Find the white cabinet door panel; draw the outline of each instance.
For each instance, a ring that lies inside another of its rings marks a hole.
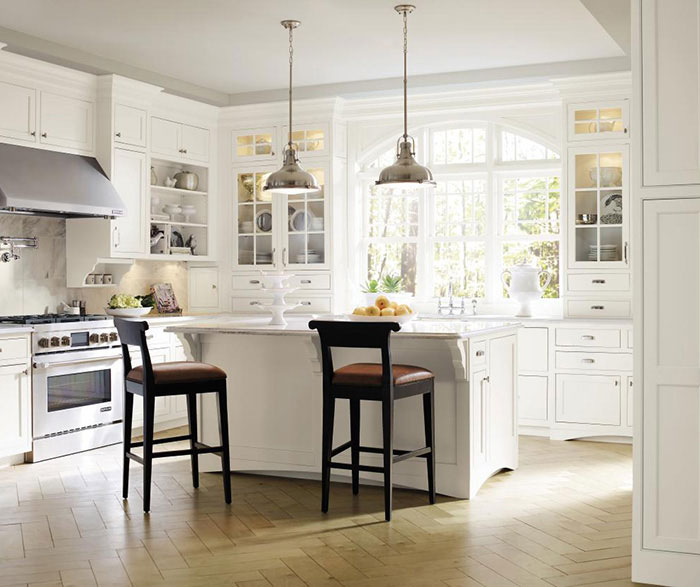
[[[182,156],[187,159],[191,159],[206,162],[209,158],[209,130],[187,125],[182,125],[181,134],[181,142]]]
[[[616,376],[576,375],[564,374],[556,376],[556,421],[564,423],[596,424],[603,425],[621,425],[621,400],[620,377]]]
[[[0,457],[18,454],[31,450],[31,443],[32,439],[31,426],[30,379],[28,372],[28,365],[24,364],[0,367],[0,404],[2,408],[0,412]]]
[[[147,224],[145,202],[146,178],[146,154],[116,148],[114,154],[114,166],[111,180],[125,205],[126,211],[125,216],[113,220],[114,234],[113,246],[115,251],[121,253],[145,253]]]
[[[513,335],[489,340],[489,379],[488,390],[490,406],[489,423],[489,436],[491,440],[489,459],[496,463],[506,463],[517,457],[517,447],[515,451],[515,455],[511,454],[515,439],[517,445],[517,431],[516,412],[517,400],[516,396],[517,382],[517,337]]]
[[[472,445],[471,455],[473,463],[477,466],[486,464],[488,457],[489,407],[487,370],[483,369],[478,371],[472,372],[470,379],[472,387],[472,409],[474,415],[471,420],[473,425],[471,446]]]
[[[662,201],[645,201],[643,205],[644,257],[643,311],[644,339],[642,362],[643,376],[643,494],[643,548],[700,554],[700,303],[700,199],[679,199]],[[693,63],[694,53],[687,58]],[[674,6],[679,2],[671,1],[669,5]]]
[[[36,89],[0,82],[0,136],[15,139],[25,140],[29,142],[36,142]]]
[[[114,111],[114,119],[115,143],[119,143],[141,147],[145,147],[147,140],[147,114],[146,110],[123,104],[116,104]]]
[[[213,310],[218,309],[219,302],[218,291],[218,269],[214,267],[202,267],[189,269],[189,307],[196,310],[211,309]]]
[[[40,142],[44,144],[75,149],[83,151],[92,151],[94,142],[94,103],[88,101],[46,92],[41,92],[40,99]]]
[[[519,371],[526,371],[547,372],[548,368],[548,329],[541,327],[534,328],[526,327],[518,330],[518,361]]]
[[[530,421],[534,420],[546,423],[548,416],[548,378],[544,376],[540,376],[520,375],[518,379],[518,417],[520,421],[526,420]]]
[[[151,150],[154,154],[158,154],[173,158],[179,159],[182,155],[180,151],[182,125],[178,123],[154,117],[151,120]]]

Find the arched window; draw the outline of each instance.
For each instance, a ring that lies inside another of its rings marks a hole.
[[[416,136],[419,161],[426,161],[435,175],[437,186],[433,191],[424,188],[377,190],[373,184],[379,169],[391,163],[395,156],[394,146],[366,158],[359,174],[363,198],[362,271],[369,280],[390,275],[401,275],[406,288],[424,300],[446,294],[450,285],[455,296],[487,299],[496,302],[507,295],[501,284],[500,274],[503,269],[523,259],[532,260],[553,273],[553,278],[545,293],[548,298],[559,298],[560,224],[560,157],[552,145],[492,122],[474,122],[469,124],[425,128]]]

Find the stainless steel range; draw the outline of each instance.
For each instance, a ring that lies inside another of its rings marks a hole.
[[[99,315],[78,316],[60,314],[0,318],[0,323],[29,324],[33,326],[32,343],[33,450],[28,455],[29,460],[34,462],[120,442],[122,434],[120,423],[123,415],[123,369],[117,333],[110,318]]]

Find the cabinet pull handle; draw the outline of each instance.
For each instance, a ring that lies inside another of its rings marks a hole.
[[[580,337],[584,340],[595,340],[595,336],[591,335],[583,335]]]
[[[253,306],[258,305],[260,305],[260,302],[258,301],[253,301],[249,302],[249,305]]]
[[[286,267],[288,262],[287,253],[287,249],[286,246],[283,250],[282,259],[283,266],[285,266]]]
[[[311,280],[307,279],[303,279],[299,281],[301,282],[299,283],[304,284],[311,284],[312,282]]]
[[[120,243],[119,232],[118,226],[115,226],[113,230],[113,239],[114,247],[116,248],[118,247]]]
[[[625,242],[624,245],[623,249],[624,253],[624,261],[627,265],[629,263],[628,254],[628,242]]]
[[[595,359],[589,358],[584,358],[583,360],[582,358],[582,363],[591,364],[595,363]]]
[[[251,284],[255,284],[254,285],[260,284],[260,281],[258,280],[249,280],[250,285]]]
[[[616,380],[615,379],[614,386],[619,386],[619,382],[620,381]]]
[[[217,288],[216,284],[212,284],[212,289],[217,289]]]
[[[623,131],[626,135],[628,132],[628,128],[625,127],[623,130]]]
[[[481,350],[477,350],[479,351],[476,351],[475,356],[480,357],[485,355],[485,351]]]
[[[120,138],[121,136],[121,132],[116,132],[115,135],[116,137]]]
[[[490,383],[490,375],[488,375],[483,378],[483,382]]]
[[[604,310],[604,306],[600,305],[594,305],[589,308],[592,310]]]
[[[606,280],[604,279],[593,279],[592,282],[594,284],[605,284],[606,282]]]
[[[187,149],[183,149],[182,151],[185,155],[187,153]]]
[[[311,302],[309,301],[300,301],[301,305],[308,306],[312,305],[311,304]]]
[[[275,157],[274,156],[277,154],[273,151],[271,151],[271,156]]]
[[[41,132],[41,137],[43,138],[47,138],[47,134],[48,133],[44,132],[42,134]]]
[[[36,131],[31,131],[30,134],[32,136],[36,136]]]

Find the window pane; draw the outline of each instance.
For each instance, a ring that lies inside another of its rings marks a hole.
[[[434,296],[446,295],[449,284],[453,286],[453,295],[463,297],[474,298],[485,297],[485,244],[481,242],[437,242],[434,246]]]
[[[506,269],[513,265],[524,261],[529,262],[535,261],[541,268],[547,270],[552,274],[551,280],[544,292],[543,298],[559,298],[559,241],[553,241],[525,242],[520,241],[503,242],[503,268]],[[507,290],[503,289],[503,296],[508,297]]]
[[[418,235],[418,195],[406,196],[378,195],[369,197],[369,236],[382,238],[393,237],[409,237]]]
[[[486,159],[486,129],[482,127],[469,127],[436,131],[432,135],[433,164],[462,164],[483,163]]]
[[[533,161],[551,159],[560,159],[559,155],[547,148],[542,144],[525,137],[506,131],[501,131],[501,160],[505,162],[520,161]]]
[[[379,279],[387,274],[401,275],[403,283],[404,290],[411,293],[415,293],[416,279],[416,267],[417,247],[416,243],[370,243],[368,249],[368,279]]]
[[[550,234],[558,234],[560,229],[560,190],[558,177],[517,177],[502,180],[502,198],[503,230],[504,234],[523,235]]]
[[[435,194],[433,198],[435,215],[435,236],[476,236],[483,235],[486,230],[486,179],[467,179],[438,182]]]
[[[392,164],[396,158],[396,151],[395,147],[392,147],[386,151],[374,160],[367,164],[365,167],[375,169],[373,168],[381,169]]]

